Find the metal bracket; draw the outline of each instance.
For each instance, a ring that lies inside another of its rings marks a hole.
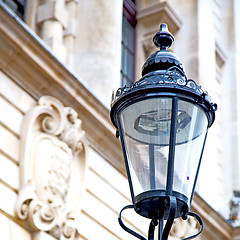
[[[118,219],[120,226],[126,231],[136,237],[141,240],[148,240],[139,234],[135,232],[129,228],[123,223],[121,215],[124,210],[134,208],[134,205],[128,205],[124,207],[120,212]]]
[[[187,219],[187,216],[191,216],[195,218],[198,222],[199,223],[201,228],[200,229],[198,233],[189,237],[182,239],[183,240],[187,240],[195,238],[202,232],[203,228],[203,222],[200,216],[197,214],[193,212],[187,212],[183,217],[182,215],[182,219],[185,220]]]
[[[128,205],[123,208],[120,212],[118,220],[121,227],[126,231],[137,238],[141,240],[154,240],[154,237],[155,227],[159,225],[159,229],[158,238],[160,240],[167,240],[170,231],[175,217],[176,203],[176,198],[172,196],[169,196],[169,214],[168,219],[163,230],[163,217],[159,217],[159,221],[155,218],[152,219],[150,223],[148,235],[148,239],[147,239],[129,228],[123,223],[122,218],[122,212],[127,209],[134,209],[134,205]],[[182,216],[182,219],[185,220],[190,216],[195,218],[198,222],[200,225],[200,231],[196,234],[186,238],[182,239],[183,240],[189,240],[195,238],[202,232],[203,228],[203,222],[200,216],[197,214],[193,212],[188,212]]]

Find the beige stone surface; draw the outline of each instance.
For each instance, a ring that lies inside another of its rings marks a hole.
[[[2,124],[4,124],[7,128],[11,130],[18,136],[20,135],[21,127],[21,123],[23,118],[23,114],[15,107],[10,103],[9,104],[8,100],[0,96],[0,120]],[[9,114],[6,114],[7,113]]]
[[[48,44],[53,48],[52,52],[27,28],[0,7],[0,100],[1,112],[8,110],[9,116],[5,118],[0,118],[0,160],[2,167],[0,174],[0,191],[3,195],[0,201],[1,212],[8,216],[6,225],[4,216],[2,233],[3,239],[20,238],[30,240],[30,234],[17,224],[13,236],[8,225],[17,222],[14,210],[15,202],[19,188],[18,172],[19,156],[19,138],[22,118],[42,95],[50,95],[60,100],[64,106],[69,106],[77,111],[82,120],[90,146],[94,151],[90,157],[90,163],[87,180],[87,190],[81,199],[82,213],[79,222],[80,239],[98,239],[100,234],[104,239],[130,239],[131,237],[120,228],[117,222],[117,216],[122,206],[131,202],[119,141],[114,137],[115,131],[109,119],[109,111],[104,106],[109,106],[112,91],[118,88],[120,81],[120,61],[122,1],[113,0],[85,1],[67,1],[62,6],[63,13],[66,9],[71,20],[66,25],[56,18],[50,19],[45,16],[41,21]],[[238,132],[239,114],[238,80],[239,44],[238,15],[239,3],[235,0],[227,1],[215,0],[212,6],[211,1],[170,0],[166,1],[156,0],[142,1],[137,1],[142,10],[139,20],[137,53],[138,61],[144,61],[145,55],[144,48],[152,50],[148,43],[151,33],[158,28],[158,19],[170,19],[170,29],[174,34],[176,39],[172,50],[177,54],[184,64],[188,78],[192,78],[203,85],[224,106],[220,107],[222,114],[217,116],[216,124],[207,143],[210,147],[206,152],[203,174],[199,179],[199,186],[202,185],[202,192],[208,195],[209,202],[215,207],[222,205],[226,215],[232,188],[239,188]],[[228,222],[197,195],[191,208],[201,215],[206,224],[201,239],[239,239],[239,229],[233,229]],[[124,216],[129,224],[138,231],[147,233],[147,225],[132,214]],[[57,53],[63,54],[65,46],[71,53],[71,67],[77,74],[70,71],[56,57]],[[36,24],[37,1],[30,1],[32,19],[28,18],[29,25],[39,34],[41,29]],[[225,54],[225,59],[221,66],[217,63],[219,59],[216,55],[216,41]],[[53,239],[50,235],[43,232],[33,235],[33,240]],[[161,16],[157,14],[165,1],[170,7]],[[217,85],[215,64],[219,65],[222,77]],[[92,209],[89,203],[98,207],[96,212]],[[139,74],[141,65],[139,62],[137,74]],[[101,188],[106,189],[106,193],[101,192]],[[70,4],[68,9],[65,4]],[[91,231],[93,227],[97,231]],[[217,6],[216,10],[212,11]]]
[[[2,197],[0,199],[0,207],[1,211],[2,211],[12,217],[16,216],[15,215],[15,203],[17,198],[17,194],[14,191],[4,184],[4,182],[0,182],[0,191],[2,195]]]
[[[0,166],[1,164],[0,173],[0,177],[1,181],[2,181],[12,188],[13,188],[14,191],[17,191],[19,188],[19,169],[18,165],[10,160],[5,156],[1,154],[0,155]]]
[[[0,91],[2,95],[6,99],[10,102],[18,109],[24,113],[29,110],[29,108],[35,104],[35,101],[33,97],[32,97],[28,94],[21,88],[9,77],[0,69]]]
[[[25,240],[31,240],[31,236],[30,233],[23,228],[19,226],[19,225],[15,223],[7,217],[0,213],[0,224],[1,238],[7,240],[14,240],[18,239]]]
[[[13,161],[18,162],[19,160],[19,139],[13,134],[7,130],[7,129],[0,125],[0,137],[1,135],[0,142],[0,150],[9,156]]]
[[[77,17],[78,24],[74,57],[74,71],[85,80],[89,88],[102,103],[109,108],[111,100],[112,92],[120,86],[121,37],[122,17],[122,1],[114,0],[97,0],[99,1],[90,0],[88,1],[80,1],[78,5],[78,19]]]
[[[112,235],[112,238],[119,237],[123,239],[134,239],[134,237],[123,231],[116,220],[121,209],[126,205],[131,203],[127,180],[115,169],[100,156],[91,148],[89,151],[89,171],[87,175],[86,183],[87,191],[83,197],[82,208],[82,212],[83,216],[81,216],[80,221],[85,227],[86,223],[82,221],[85,219],[88,223],[87,216],[91,217],[95,222],[100,223],[102,227],[108,231],[110,235],[106,234],[107,239],[111,240],[110,236]],[[131,228],[145,236],[148,230],[149,220],[140,217],[132,210],[124,212],[124,220]],[[85,229],[83,232],[87,236],[92,235],[91,240],[97,233],[85,233]],[[91,207],[95,205],[95,209]],[[92,226],[94,226],[93,222]]]
[[[54,240],[57,238],[55,238],[49,234],[45,232],[36,232],[38,233],[33,233],[32,236],[31,240]]]

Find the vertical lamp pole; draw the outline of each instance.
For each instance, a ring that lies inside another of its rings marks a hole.
[[[174,38],[167,28],[167,24],[162,24],[159,31],[153,38],[154,44],[161,49],[151,55],[143,65],[142,78],[129,86],[120,87],[113,96],[111,111],[111,119],[117,130],[117,137],[120,137],[133,204],[125,207],[120,211],[119,222],[123,229],[141,240],[146,240],[144,237],[130,229],[123,222],[121,216],[123,210],[132,208],[141,216],[151,219],[148,236],[148,240],[153,240],[155,227],[159,226],[158,239],[167,240],[174,219],[181,217],[186,220],[188,216],[196,217],[201,226],[199,233],[186,239],[195,238],[202,230],[202,219],[195,213],[189,212],[196,183],[208,129],[214,122],[217,105],[212,103],[207,93],[191,79],[187,79],[181,62],[173,53],[167,50],[172,45]]]

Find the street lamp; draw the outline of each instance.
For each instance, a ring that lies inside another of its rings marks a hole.
[[[145,240],[142,236],[127,227],[123,222],[121,216],[123,210],[133,208],[139,215],[151,219],[148,236],[148,240],[154,239],[155,226],[159,225],[158,239],[167,240],[174,219],[180,217],[187,219],[188,214],[196,218],[201,225],[201,229],[199,233],[186,239],[195,238],[202,231],[202,220],[196,213],[189,212],[198,174],[208,129],[214,122],[217,106],[211,102],[206,92],[192,80],[186,78],[181,62],[172,52],[166,50],[173,44],[174,38],[167,28],[167,24],[161,24],[160,30],[153,38],[154,44],[161,49],[150,56],[143,66],[142,78],[129,86],[118,89],[112,100],[111,119],[117,130],[117,137],[120,136],[130,188],[133,205],[129,205],[123,208],[119,216],[119,222],[123,229],[140,239]],[[164,219],[166,222],[164,227]]]

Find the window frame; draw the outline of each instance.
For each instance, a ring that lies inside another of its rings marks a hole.
[[[23,20],[24,20],[25,14],[26,4],[26,0],[0,0],[0,2],[1,2],[7,6],[9,8],[19,17]],[[11,3],[15,4],[17,8],[16,9],[12,9],[11,7]]]
[[[131,50],[129,47],[122,37],[121,44],[121,59],[122,57],[121,64],[121,86],[128,85],[135,81],[135,70],[136,62],[135,64],[136,53],[135,55],[136,49],[136,26],[137,22],[136,18],[137,10],[136,8],[135,1],[128,0],[124,0],[123,3],[123,19],[122,24],[123,22],[122,29],[122,35],[124,32],[124,18],[125,18],[133,29],[133,37],[132,41],[133,47]],[[128,51],[133,58],[131,64],[133,68],[132,76],[127,75],[124,70],[124,66],[126,66],[126,62],[124,61],[125,57],[124,51]]]

